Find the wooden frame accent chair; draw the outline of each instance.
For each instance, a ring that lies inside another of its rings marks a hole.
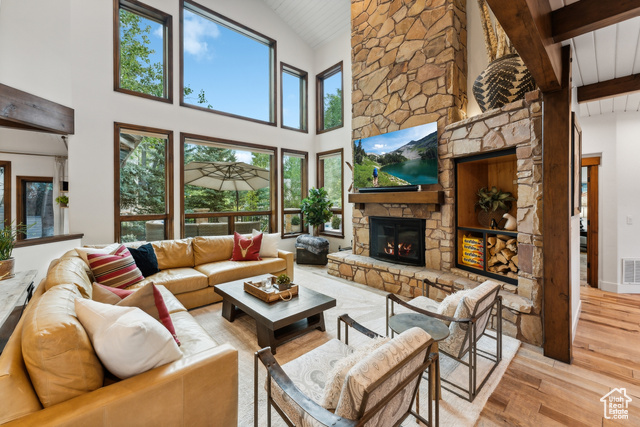
[[[426,279],[423,283],[423,295],[406,302],[394,294],[387,295],[387,335],[389,335],[389,328],[388,319],[395,314],[395,303],[405,308],[440,320],[449,326],[450,336],[438,343],[440,352],[468,367],[468,387],[464,388],[445,378],[441,379],[443,387],[458,396],[471,402],[478,394],[502,359],[502,299],[499,293],[500,285],[492,281],[486,281],[475,288],[466,290],[456,290],[453,285],[435,284]],[[478,385],[478,355],[492,362],[491,368]],[[484,336],[496,341],[495,354],[478,349],[478,341]],[[448,295],[441,303],[429,298],[429,287],[445,292]],[[495,336],[487,334],[486,330],[492,314],[496,315],[496,332]]]
[[[338,318],[338,337],[287,363],[281,367],[267,347],[255,353],[254,386],[254,425],[258,426],[258,375],[259,361],[267,368],[266,388],[267,396],[267,425],[271,426],[271,406],[275,408],[288,426],[321,426],[350,427],[360,426],[377,427],[399,426],[410,414],[429,427],[438,425],[438,401],[432,401],[435,406],[435,419],[429,390],[429,411],[428,420],[412,410],[424,371],[429,370],[432,379],[437,375],[435,371],[438,354],[432,352],[434,340],[420,328],[411,328],[392,339],[383,337],[359,324],[345,314]],[[348,345],[349,327],[373,339],[356,349]],[[341,342],[341,322],[345,330],[345,342]]]

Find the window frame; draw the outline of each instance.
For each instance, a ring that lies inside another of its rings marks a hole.
[[[304,159],[303,160],[301,175],[302,181],[301,185],[302,199],[308,197],[308,156],[308,152],[304,151],[300,151],[282,148],[281,151],[281,166],[282,170],[281,179],[281,186],[282,200],[280,212],[281,212],[281,238],[293,238],[303,234],[308,234],[308,227],[304,225],[304,218],[300,209],[289,208],[285,209],[284,204],[284,157],[292,154],[296,157]],[[294,233],[286,233],[285,226],[285,214],[295,214],[300,213],[301,224],[301,228],[300,232]]]
[[[172,16],[153,7],[140,2],[136,0],[114,0],[113,16],[114,26],[113,56],[114,68],[114,91],[157,101],[173,104],[173,47]],[[167,97],[159,97],[120,87],[120,26],[119,11],[123,6],[131,12],[142,16],[147,19],[152,20],[164,26],[163,50],[164,66],[164,85]]]
[[[24,204],[24,187],[26,183],[33,182],[44,182],[53,184],[53,177],[45,176],[16,176],[16,219],[17,224],[27,224],[26,215],[26,210]],[[18,232],[16,240],[30,240],[41,239],[47,237],[53,237],[51,236],[42,236],[38,238],[27,239],[26,234]],[[54,237],[55,235],[55,225],[54,227]],[[52,204],[55,202],[52,199]]]
[[[165,239],[173,239],[174,235],[174,190],[173,185],[174,179],[173,172],[174,168],[173,163],[173,131],[149,127],[118,122],[114,122],[114,242],[120,242],[121,236],[121,222],[138,221],[164,220],[165,235]],[[120,204],[120,165],[119,161],[120,155],[120,133],[126,130],[136,132],[143,132],[166,135],[165,156],[165,214],[121,215]]]
[[[192,0],[180,0],[180,23],[179,46],[180,78],[179,76],[180,88],[180,106],[194,109],[220,115],[249,121],[272,126],[277,126],[277,110],[276,106],[277,90],[277,41],[265,35],[214,11]],[[184,95],[184,15],[185,5],[191,6],[191,12],[203,15],[210,15],[206,17],[219,25],[225,26],[246,36],[269,45],[271,50],[270,67],[271,71],[270,80],[271,87],[269,93],[270,121],[265,121],[219,110],[203,107],[185,102]]]
[[[330,150],[322,152],[318,152],[316,155],[316,178],[317,188],[320,188],[324,187],[324,164],[320,162],[326,158],[339,153],[341,158],[341,208],[331,208],[330,210],[335,214],[340,214],[342,217],[342,225],[341,232],[325,231],[324,224],[319,227],[319,234],[334,237],[344,238],[344,192],[344,151],[343,147],[338,149]]]
[[[316,134],[320,134],[344,127],[344,84],[343,61],[341,61],[336,64],[323,71],[316,76]],[[341,123],[338,125],[324,130],[324,98],[323,94],[324,90],[324,80],[338,73],[339,71],[341,74]]]
[[[0,160],[0,167],[3,167],[5,171],[4,174],[4,192],[3,196],[4,202],[4,211],[3,226],[11,225],[12,192],[11,181],[12,183],[11,166],[11,162],[9,161]]]
[[[278,229],[278,188],[277,184],[278,168],[278,148],[274,146],[268,146],[195,134],[180,132],[180,234],[181,238],[185,238],[185,223],[186,219],[208,218],[225,217],[229,218],[228,224],[230,236],[234,234],[235,228],[235,221],[236,217],[269,215],[269,233],[277,233]],[[188,140],[194,140],[215,145],[229,145],[231,149],[234,146],[246,149],[254,149],[273,151],[270,168],[270,181],[272,190],[270,200],[270,211],[232,212],[185,213],[184,170],[185,152],[184,147]]]
[[[308,133],[308,72],[305,71],[280,61],[280,77],[281,81],[280,90],[280,112],[281,110],[280,124],[281,128],[304,133]],[[300,97],[300,121],[302,125],[302,128],[297,128],[284,125],[284,90],[283,75],[286,72],[299,78],[302,85]]]

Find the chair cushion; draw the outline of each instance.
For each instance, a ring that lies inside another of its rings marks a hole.
[[[55,265],[52,265],[47,274],[44,285],[46,290],[49,290],[53,287],[62,284],[72,284],[76,286],[84,298],[92,298],[92,281],[89,277],[86,270],[88,268],[84,261],[78,257],[61,258]]]
[[[192,243],[194,251],[195,261],[195,265],[199,266],[203,264],[219,261],[229,260],[231,258],[233,250],[233,236],[226,235],[224,236],[216,236],[198,237],[194,238]],[[226,224],[219,224],[226,226]]]
[[[183,356],[174,338],[164,326],[137,307],[125,307],[99,303],[91,300],[79,298],[75,302],[75,307],[78,318],[84,326],[101,361],[110,372],[119,378],[123,379],[131,377],[174,361]]]
[[[326,343],[283,365],[282,368],[294,383],[307,397],[320,404],[327,379],[327,375],[339,361],[352,354],[353,349],[337,339],[332,339]],[[305,425],[306,419],[301,416],[301,410],[284,392],[276,383],[272,380],[272,397],[276,403],[291,420],[296,425],[300,426]]]
[[[404,361],[416,350],[431,339],[430,335],[421,329],[414,327],[402,333],[374,351],[367,357],[355,365],[349,372],[335,412],[338,416],[354,420],[357,418],[363,398],[365,390]],[[405,391],[399,393],[385,405],[384,410],[379,411],[366,425],[386,426],[395,425],[405,414],[412,402],[410,395],[421,375],[407,385]],[[425,361],[427,347],[406,365],[392,375],[374,392],[370,396],[367,402],[367,409],[371,408],[384,398],[391,389],[419,367]]]
[[[491,280],[487,280],[480,285],[475,288],[471,289],[468,294],[466,294],[463,301],[471,315],[474,311],[474,309],[481,298],[495,290],[496,288],[500,288],[499,284]],[[485,302],[490,303],[494,300],[488,301],[488,300]],[[481,309],[480,306],[478,312],[482,311],[482,307]],[[487,306],[483,304],[483,308]]]
[[[325,385],[320,403],[326,409],[334,410],[337,406],[346,377],[352,367],[370,354],[374,350],[391,340],[387,337],[380,337],[367,341],[365,344],[358,347],[348,356],[338,360],[331,371],[327,375],[327,380]]]
[[[287,269],[286,260],[282,258],[266,258],[259,261],[221,261],[197,266],[196,270],[204,274],[208,277],[208,282],[210,286],[253,276],[281,271]]]
[[[454,317],[459,305],[461,304],[465,296],[472,292],[472,288],[468,290],[461,290],[453,293],[444,298],[440,304],[436,313],[451,317]],[[443,321],[448,327],[451,322],[448,321]]]
[[[192,246],[192,239],[183,239],[179,240],[170,240],[156,241],[151,243],[153,247],[157,260],[159,269],[163,270],[175,268],[192,267],[194,266],[194,252]]]
[[[207,276],[192,268],[171,268],[159,272],[127,288],[129,290],[134,290],[139,288],[152,281],[155,285],[161,285],[165,287],[175,295],[187,292],[190,292],[206,288],[208,284]]]
[[[35,301],[35,306],[25,314],[22,332],[22,351],[25,364],[35,390],[42,404],[45,408],[97,389],[103,386],[104,370],[94,350],[88,335],[76,316],[74,300],[83,296],[74,284],[61,284],[52,288]]]
[[[408,304],[424,310],[431,311],[429,312],[437,313],[439,309],[440,304],[436,301],[425,296],[419,296],[407,302]],[[399,308],[401,306],[395,306]]]

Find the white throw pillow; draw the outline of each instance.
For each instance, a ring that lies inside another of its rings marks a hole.
[[[119,243],[114,243],[102,248],[90,248],[86,247],[76,248],[75,249],[78,254],[84,261],[89,266],[88,254],[114,254],[121,244]]]
[[[110,372],[119,378],[125,379],[174,361],[183,356],[170,332],[159,322],[139,308],[109,305],[87,299],[79,298],[75,300],[75,308],[77,317],[85,329],[101,362]]]
[[[281,238],[280,234],[276,233],[269,234],[263,233],[262,244],[259,253],[260,258],[269,257],[278,258],[278,249]],[[252,237],[254,237],[262,232],[255,230],[252,231]]]

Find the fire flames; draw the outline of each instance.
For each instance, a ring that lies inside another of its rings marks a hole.
[[[398,244],[398,256],[408,256],[411,254],[412,248],[412,244],[410,243],[402,243],[402,242]],[[387,242],[386,247],[382,250],[388,255],[394,255],[395,253],[395,249],[393,243],[389,242]]]

